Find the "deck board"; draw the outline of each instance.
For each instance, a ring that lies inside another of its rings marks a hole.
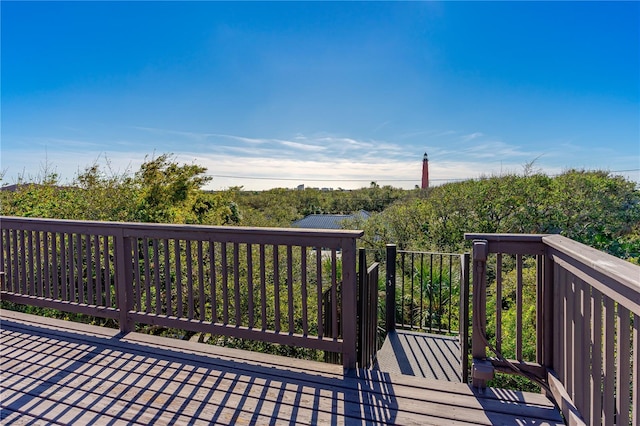
[[[461,347],[458,337],[454,337],[401,330],[397,330],[388,334],[382,347],[376,355],[376,368],[384,372],[408,375],[438,380],[443,380],[455,382],[462,382]]]
[[[81,324],[76,331],[73,324],[2,311],[0,351],[2,381],[0,385],[2,424],[62,424],[75,423],[150,424],[362,424],[366,423],[391,424],[562,424],[559,414],[550,401],[542,395],[489,389],[480,395],[467,385],[385,373],[373,370],[353,370],[344,376],[340,367],[324,364],[133,333],[120,337],[116,331]]]

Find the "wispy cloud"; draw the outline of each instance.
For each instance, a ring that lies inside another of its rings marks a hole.
[[[29,172],[34,177],[46,162],[65,180],[70,180],[80,171],[96,162],[102,165],[105,156],[115,172],[135,171],[150,156],[172,151],[177,161],[184,163],[196,163],[206,167],[214,177],[209,189],[220,189],[241,185],[248,189],[265,189],[278,186],[293,187],[301,183],[311,186],[353,188],[367,186],[370,181],[408,188],[420,183],[423,147],[386,140],[361,139],[328,133],[296,134],[286,138],[245,136],[212,132],[193,132],[162,129],[140,128],[148,133],[169,135],[174,142],[165,146],[182,148],[167,151],[152,137],[150,144],[139,141],[132,143],[125,140],[108,141],[56,138],[38,138],[35,151],[33,143],[12,143],[12,148],[2,152],[2,170],[7,171],[3,182],[12,183],[11,178]],[[430,175],[434,184],[453,180],[505,173],[521,173],[523,164],[544,154],[536,163],[545,173],[556,174],[569,167],[596,167],[579,157],[580,147],[563,141],[562,151],[575,153],[571,163],[551,152],[546,152],[500,141],[478,132],[466,133],[450,131],[439,136],[447,141],[426,147],[430,158]],[[189,143],[197,139],[202,140],[203,144]]]
[[[479,132],[475,132],[473,133],[461,136],[461,140],[464,142],[468,142],[470,141],[481,137],[484,136],[483,133]]]

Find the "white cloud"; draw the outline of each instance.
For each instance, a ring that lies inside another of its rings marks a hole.
[[[308,186],[354,188],[366,186],[372,181],[407,188],[420,183],[423,151],[414,146],[386,141],[364,140],[327,134],[306,135],[300,134],[287,138],[260,138],[223,134],[166,131],[179,138],[166,151],[150,144],[129,142],[124,140],[107,143],[56,138],[34,140],[39,148],[33,149],[34,143],[15,143],[3,146],[0,170],[6,172],[3,183],[13,183],[19,175],[35,179],[45,166],[57,172],[64,182],[73,179],[79,171],[95,163],[106,166],[105,156],[114,173],[135,172],[147,158],[167,152],[173,152],[177,161],[184,163],[196,163],[206,167],[213,178],[209,189],[221,189],[236,186],[259,190],[275,187],[294,187],[302,183]],[[569,150],[574,155],[558,157],[552,152],[547,153],[491,139],[479,133],[465,135],[468,140],[464,142],[454,136],[457,142],[434,144],[427,147],[430,160],[430,176],[434,185],[453,180],[508,173],[521,173],[524,164],[537,158],[536,166],[549,175],[559,173],[571,167],[596,169],[598,165],[584,164],[577,151]],[[207,138],[206,145],[189,143],[195,137]],[[626,169],[638,168],[631,163]],[[175,149],[177,143],[182,149]]]

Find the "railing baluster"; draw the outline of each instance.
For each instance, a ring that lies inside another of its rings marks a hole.
[[[218,322],[217,305],[217,282],[215,248],[215,244],[213,241],[209,241],[209,247],[210,269],[210,284],[211,304],[212,322]]]
[[[52,282],[50,274],[51,274],[50,267],[50,255],[49,236],[49,232],[44,231],[42,239],[43,253],[43,283],[44,289],[43,296],[47,298],[51,298],[51,286]],[[0,260],[0,265],[4,263]],[[0,236],[0,244],[2,239]]]
[[[402,273],[401,286],[401,306],[400,315],[401,325],[404,329],[405,325],[405,311],[404,307],[405,299],[405,277],[406,273],[405,264],[405,254],[403,251],[401,254],[401,269]]]
[[[448,333],[451,334],[452,332],[451,321],[452,323],[452,300],[453,276],[452,271],[453,273],[453,255],[448,255],[449,273],[448,299]],[[459,325],[459,334],[461,330]]]
[[[166,294],[165,298],[166,302],[166,315],[171,316],[173,315],[172,296],[171,272],[170,259],[170,244],[167,238],[163,239],[164,257],[163,268],[165,275],[165,290]]]
[[[76,284],[77,296],[76,300],[80,303],[84,303],[85,295],[83,279],[83,261],[82,240],[82,236],[79,232],[76,235],[75,265],[76,263]]]
[[[279,245],[273,245],[273,274],[274,296],[275,332],[280,332],[281,325],[280,306],[280,293],[279,260]]]
[[[411,275],[410,274],[411,282],[410,299],[409,310],[409,325],[412,330],[415,324],[414,317],[414,299],[415,297],[414,284],[416,272],[414,263],[415,257],[413,253],[411,253],[411,267],[410,265]],[[429,317],[431,318],[431,312]]]
[[[636,425],[640,424],[640,315],[634,314],[633,319],[633,375],[632,402],[633,407],[632,422],[631,424]]]
[[[69,233],[67,240],[67,257],[68,279],[68,284],[67,282],[68,290],[68,300],[72,302],[77,302],[77,293],[75,272],[76,266],[76,259],[74,247],[74,233]]]
[[[496,348],[499,353],[502,353],[502,311],[503,307],[502,298],[503,277],[502,272],[503,261],[501,252],[496,255],[496,313],[495,336],[495,342]]]
[[[573,275],[565,271],[564,273],[567,293],[565,300],[566,306],[565,321],[565,370],[566,374],[565,383],[565,387],[568,394],[573,398],[575,374],[574,349],[575,317],[574,318],[575,304],[575,292]]]
[[[105,286],[106,306],[113,307],[112,291],[111,276],[112,278],[111,272],[110,249],[110,239],[108,236],[104,236],[104,254],[105,258],[104,262],[105,266]],[[111,240],[112,242],[111,246],[115,246],[115,242]]]
[[[516,352],[515,356],[518,361],[523,360],[523,350],[522,346],[523,334],[523,322],[522,318],[523,314],[523,259],[521,254],[516,254],[516,272],[517,276],[516,299]]]
[[[93,236],[93,242],[95,253],[95,288],[96,304],[99,306],[103,306],[105,302],[104,301],[102,285],[102,276],[101,263],[102,253],[100,245],[100,239],[97,234]]]
[[[139,240],[137,238],[132,241],[134,242],[133,249],[133,256],[134,266],[133,270],[135,287],[134,287],[133,291],[135,299],[134,309],[139,311],[142,310],[142,288],[140,268],[139,260],[140,260],[139,244]]]
[[[262,331],[267,330],[267,315],[266,292],[267,294],[266,285],[266,262],[265,245],[261,243],[259,247],[260,269],[260,283],[261,305],[261,327]],[[319,315],[321,314],[321,310],[319,310]]]
[[[198,282],[199,314],[199,321],[206,321],[205,308],[205,303],[206,299],[204,283],[204,264],[203,247],[203,243],[200,239],[197,242],[197,248]]]
[[[604,378],[603,395],[605,395],[603,407],[603,423],[606,425],[615,424],[615,408],[613,395],[615,395],[615,369],[614,350],[615,328],[615,322],[614,301],[607,296],[603,296],[604,302],[604,333],[603,374]]]
[[[27,272],[27,264],[28,260],[26,250],[25,233],[28,231],[20,231],[18,235],[19,235],[20,249],[20,281],[22,285],[22,294],[29,294],[29,282]]]
[[[316,284],[317,312],[317,319],[318,337],[320,338],[324,337],[323,320],[323,294],[322,271],[322,255],[320,247],[316,247]],[[324,312],[325,317],[329,313]]]
[[[419,280],[419,290],[420,308],[418,318],[419,323],[418,325],[420,329],[424,328],[425,321],[423,304],[425,284],[424,286],[424,254],[420,252]],[[412,260],[415,255],[416,254],[412,254]]]
[[[183,305],[182,274],[181,263],[182,260],[181,257],[180,240],[174,238],[174,246],[176,285],[176,317],[181,318],[184,316]]]
[[[301,246],[301,282],[302,304],[302,319],[303,335],[308,336],[308,305],[307,282],[307,251],[305,246]]]
[[[574,353],[579,354],[585,346],[584,335],[585,321],[588,321],[585,317],[585,311],[582,281],[578,278],[574,278],[574,285],[575,289],[574,298],[575,303],[574,318],[574,337],[573,341],[574,347]],[[574,395],[571,397],[579,410],[584,410],[585,406],[582,395],[585,388],[588,375],[585,370],[585,356],[577,356],[574,363]]]
[[[27,271],[25,277],[29,285],[29,296],[36,296],[36,289],[34,269],[33,260],[33,232],[29,231],[25,231],[27,236],[27,250],[26,254],[27,258],[25,263]]]
[[[221,284],[222,288],[223,318],[223,324],[227,325],[229,321],[228,279],[227,250],[227,243],[222,241],[220,254],[221,260],[221,276],[222,280]]]
[[[289,333],[295,333],[294,316],[294,300],[293,295],[294,291],[293,280],[293,261],[292,246],[287,244],[286,252],[287,260],[286,259],[287,269],[287,273],[288,313]]]
[[[161,269],[159,261],[160,241],[159,239],[152,239],[153,251],[153,273],[154,277],[155,297],[156,307],[155,311],[156,315],[161,315],[163,302],[161,295],[161,280],[160,282]]]
[[[36,231],[35,234],[36,260],[36,276],[37,288],[36,295],[40,297],[44,297],[45,293],[44,274],[43,251],[42,236],[40,231]]]
[[[187,288],[187,318],[191,321],[194,317],[194,305],[193,272],[192,240],[185,240],[185,253]]]
[[[235,325],[237,326],[241,325],[241,309],[240,288],[239,247],[239,243],[234,243],[233,248],[233,256],[234,292],[234,303],[235,321]]]
[[[562,279],[563,275],[563,269],[556,267],[554,270],[554,280],[555,284],[554,288],[555,304],[555,309],[554,318],[556,319],[557,325],[554,335],[554,347],[553,366],[561,382],[564,383],[565,379],[564,358],[565,341],[564,337],[566,332],[565,327],[565,297],[566,287],[565,283]]]
[[[629,424],[630,418],[630,382],[631,378],[630,357],[631,357],[630,350],[631,335],[630,330],[630,311],[618,302],[617,307],[617,332],[616,381],[616,399],[617,425],[624,425]]]
[[[15,292],[13,284],[14,283],[11,264],[12,262],[12,258],[17,254],[12,250],[11,239],[11,229],[0,229],[1,237],[3,240],[2,268],[4,273],[3,277],[4,287],[8,292]]]
[[[91,235],[87,234],[85,236],[85,246],[86,268],[87,303],[92,305],[96,304],[94,298],[94,289],[95,285],[93,277],[93,256],[91,240]]]
[[[337,254],[335,249],[331,249],[331,296],[332,304],[331,302],[332,312],[332,336],[335,340],[339,335],[338,312],[337,285]]]
[[[149,254],[149,238],[142,238],[143,246],[143,256],[144,272],[145,294],[145,313],[152,313],[152,309],[151,276],[151,268]]]
[[[590,288],[585,282],[581,280],[582,294],[582,335],[580,347],[582,351],[589,350],[591,341],[591,326],[592,322],[591,303],[592,298]],[[589,388],[592,363],[590,358],[587,353],[581,359],[581,379],[580,392],[582,399],[581,406],[579,408],[580,412],[585,414],[584,416],[588,423],[590,423],[588,416],[591,410],[591,402],[589,392],[584,391]]]
[[[248,328],[254,328],[255,324],[254,319],[254,293],[253,270],[253,248],[251,244],[246,244],[247,256],[247,284],[248,306]]]
[[[187,290],[187,318],[191,321],[194,317],[194,301],[193,278],[193,268],[192,245],[192,240],[185,240],[185,250]]]
[[[442,312],[442,284],[443,262],[443,256],[441,253],[439,256],[439,274],[438,293],[439,297],[438,306],[438,332],[442,334],[441,324],[442,326],[442,318],[441,320]]]
[[[597,426],[601,425],[602,402],[602,294],[594,288],[591,299],[591,308],[592,314],[591,321],[591,342],[590,346],[591,360],[590,385],[589,398],[590,396],[590,410],[586,419],[592,426]]]
[[[433,292],[434,288],[433,281],[433,254],[431,252],[430,257],[429,290],[429,332],[433,332],[433,296],[434,296]]]
[[[66,255],[67,251],[65,233],[60,233],[60,258],[61,280],[60,284],[61,296],[60,294],[61,299],[65,301],[68,300],[68,295],[67,268],[67,264]]]
[[[539,364],[543,365],[543,347],[545,335],[544,334],[544,305],[545,301],[544,298],[543,281],[544,277],[543,260],[542,256],[535,256],[536,262],[536,291],[535,295],[536,317],[535,334],[536,332],[536,350],[535,361]]]

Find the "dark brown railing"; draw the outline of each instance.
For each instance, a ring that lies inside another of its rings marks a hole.
[[[117,320],[123,333],[135,330],[135,324],[147,324],[341,353],[345,368],[356,367],[357,328],[356,245],[362,231],[223,227],[153,224],[98,222],[2,217],[0,221],[0,293],[4,301],[49,308]],[[323,311],[322,294],[328,291],[336,299],[340,291],[342,321],[338,327],[338,313]],[[329,334],[323,327],[324,318],[331,316],[333,323]]]
[[[473,241],[473,312],[472,351],[474,362],[472,374],[474,385],[483,386],[493,375],[493,370],[524,375],[536,381],[555,398],[568,424],[640,425],[640,332],[640,267],[558,235],[467,234],[466,238]],[[507,330],[505,303],[516,303],[508,310],[514,313],[514,321]],[[525,339],[533,339],[535,347],[534,354],[526,354]],[[533,322],[527,323],[526,306],[535,306]],[[494,353],[487,357],[487,349]]]

